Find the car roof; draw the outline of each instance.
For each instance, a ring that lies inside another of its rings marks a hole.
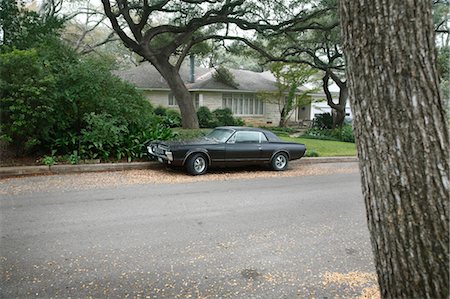
[[[272,132],[268,130],[259,128],[252,127],[232,126],[220,126],[222,127],[217,127],[214,129],[225,129],[237,131],[252,131],[261,132],[265,134],[269,141],[281,141],[278,136],[277,136]]]

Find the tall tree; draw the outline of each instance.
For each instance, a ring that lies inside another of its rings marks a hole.
[[[182,115],[182,124],[184,128],[198,128],[198,121],[194,106],[189,92],[180,76],[179,71],[181,64],[193,46],[211,38],[210,35],[223,27],[215,27],[216,24],[237,24],[242,27],[246,27],[247,22],[243,21],[242,15],[248,16],[251,10],[250,5],[245,4],[243,0],[226,1],[194,0],[172,0],[151,1],[147,0],[137,1],[117,0],[113,2],[109,0],[102,0],[105,12],[111,23],[113,28],[126,46],[152,64],[159,72],[166,81],[175,96]],[[120,24],[121,19],[125,21],[126,27]]]
[[[316,72],[316,71],[308,66],[304,65],[275,62],[270,65],[270,72],[275,76],[277,90],[272,92],[262,92],[257,95],[266,102],[276,104],[279,110],[280,116],[279,127],[286,127],[290,118],[297,108],[307,105],[312,101],[311,93],[315,92],[317,89],[306,89],[303,85],[307,83]],[[299,93],[299,88],[303,89]]]
[[[434,31],[432,17],[432,3],[428,0],[402,1],[362,0],[358,1],[342,0],[340,4],[341,21],[347,65],[347,76],[349,83],[350,98],[355,119],[355,131],[368,223],[382,298],[449,298],[449,158],[448,153],[449,139],[445,104],[440,95],[438,75],[436,65]]]
[[[347,83],[345,77],[345,63],[343,57],[342,49],[340,45],[340,31],[336,0],[321,0],[317,1],[313,1],[311,6],[306,9],[304,13],[310,17],[305,18],[300,22],[294,22],[294,25],[274,32],[270,34],[260,33],[257,40],[243,40],[244,43],[257,52],[268,62],[280,62],[301,64],[306,65],[322,72],[322,87],[326,97],[327,103],[333,110],[333,127],[341,127],[344,123],[348,93]],[[339,89],[339,97],[337,101],[332,97],[330,90],[330,80],[336,84]]]
[[[303,0],[282,1],[264,0],[253,1],[249,0],[163,0],[157,1],[143,0],[139,1],[123,0],[102,0],[105,12],[111,22],[112,26],[126,46],[152,64],[167,82],[175,97],[181,112],[183,128],[198,128],[198,122],[191,96],[184,84],[179,74],[180,65],[194,46],[207,40],[244,39],[242,32],[246,30],[261,32],[277,30],[284,30],[299,22],[310,19],[311,15],[305,15],[303,10],[307,1]],[[286,6],[287,1],[299,4],[299,9]],[[127,26],[121,26],[120,20],[124,20]],[[282,6],[282,10],[277,8]]]

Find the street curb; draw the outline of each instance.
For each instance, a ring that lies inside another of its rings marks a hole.
[[[154,162],[133,162],[129,163],[114,163],[92,164],[68,165],[39,166],[30,166],[8,167],[0,167],[0,178],[13,177],[18,176],[37,175],[60,174],[91,172],[113,171],[132,170],[145,169],[151,166],[157,164]]]
[[[68,174],[71,173],[97,172],[108,171],[139,170],[146,169],[159,164],[158,162],[133,162],[129,163],[114,163],[92,164],[68,165],[38,166],[29,166],[7,167],[0,167],[0,178],[34,175]],[[305,165],[323,163],[341,163],[356,162],[358,161],[357,157],[306,157],[299,160],[293,161],[294,163],[305,164]]]

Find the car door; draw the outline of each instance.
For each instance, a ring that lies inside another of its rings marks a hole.
[[[275,150],[278,145],[269,142],[266,136],[262,133],[261,142],[261,160],[266,161],[270,161]]]
[[[257,161],[261,160],[261,139],[260,132],[254,131],[237,131],[228,141],[225,146],[225,160],[228,162],[244,162]]]

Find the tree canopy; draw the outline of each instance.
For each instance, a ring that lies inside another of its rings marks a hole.
[[[313,28],[317,26],[313,21],[315,15],[320,12],[306,13],[302,8],[306,2],[300,1],[256,1],[232,0],[222,1],[200,0],[172,0],[152,1],[102,0],[105,12],[111,22],[112,26],[126,46],[154,65],[167,82],[176,98],[182,115],[184,127],[195,128],[199,126],[190,94],[184,85],[178,72],[185,58],[195,46],[210,39],[219,40],[245,40],[241,33],[247,31],[258,32],[262,34],[268,34],[279,31],[288,31],[301,22],[305,28]],[[316,5],[309,3],[309,7]]]

